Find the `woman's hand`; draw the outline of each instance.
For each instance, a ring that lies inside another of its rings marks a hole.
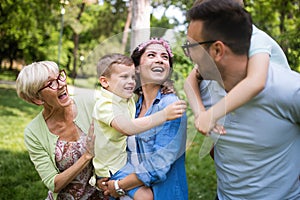
[[[109,178],[108,177],[104,177],[97,180],[97,187],[101,189],[102,191],[106,191],[108,187],[107,188],[107,183],[109,180]]]
[[[111,180],[107,182],[106,181],[106,186],[107,188],[105,192],[104,193],[105,195],[109,195],[115,198],[121,197],[116,193],[116,191],[114,185],[115,180]]]
[[[86,153],[90,155],[92,159],[94,156],[94,146],[95,142],[94,127],[94,120],[93,120],[89,128],[89,129],[86,139]]]
[[[107,181],[109,181],[109,178],[107,177],[103,177],[105,178],[101,178],[97,180],[96,185],[97,183],[97,187],[102,193],[103,191],[104,198],[102,199],[106,200],[109,200],[109,195],[110,195],[108,190],[106,189],[108,189],[107,185]]]

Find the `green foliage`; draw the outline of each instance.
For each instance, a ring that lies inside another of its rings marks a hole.
[[[52,60],[57,61],[58,55],[58,49],[61,27],[62,16],[60,10],[62,6],[59,1],[19,0],[3,0],[0,5],[0,29],[1,33],[0,42],[0,62],[4,59],[13,60],[22,59],[26,64],[39,60]],[[75,60],[80,64],[77,60],[80,55],[87,57],[92,50],[103,41],[110,37],[123,31],[128,11],[128,1],[120,0],[104,0],[102,4],[85,4],[81,17],[78,17],[83,4],[81,0],[69,1],[69,4],[64,6],[66,10],[64,17],[64,23],[60,61],[61,65],[71,71],[72,65]],[[293,0],[289,1],[283,0],[273,0],[267,1],[259,0],[255,1],[245,0],[246,9],[252,14],[254,23],[260,28],[272,36],[281,46],[285,52],[292,68],[296,70],[300,70],[300,56],[298,51],[300,44],[299,33],[300,23],[299,0]],[[154,10],[159,7],[168,8],[172,6],[180,9],[185,16],[187,10],[193,5],[194,0],[183,1],[177,0],[153,0],[151,3]],[[174,16],[171,20],[164,15],[159,19],[155,19],[152,15],[151,22],[151,27],[173,28],[179,23]],[[79,42],[78,51],[75,58],[73,52],[75,47],[73,40],[74,33],[79,34]],[[183,63],[178,63],[183,67],[187,66],[184,60],[178,59],[177,62],[183,61]]]
[[[40,50],[46,45],[47,40],[51,34],[53,25],[53,19],[52,10],[55,9],[55,5],[50,2],[52,1],[46,1],[42,4],[37,0],[25,0],[7,1],[9,0],[1,2],[0,8],[1,6],[1,17],[0,28],[1,32],[0,43],[4,45],[0,45],[0,60],[1,62],[4,58],[12,60],[13,59],[24,59],[29,62],[38,59],[45,59],[47,54]]]
[[[300,26],[300,14],[299,10],[300,2],[297,0],[285,1],[287,0],[268,0],[270,1],[259,0],[255,1],[245,0],[245,4],[246,8],[251,14],[253,19],[253,23],[259,28],[267,33],[272,37],[280,44],[286,55],[290,64],[291,68],[297,71],[300,71],[300,54],[299,50],[300,42],[300,34],[299,30]]]

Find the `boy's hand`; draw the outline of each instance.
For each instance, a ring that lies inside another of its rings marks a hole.
[[[183,100],[179,100],[175,102],[174,102],[166,107],[164,110],[166,115],[166,119],[168,120],[172,120],[180,117],[184,114],[187,107],[186,102]]]

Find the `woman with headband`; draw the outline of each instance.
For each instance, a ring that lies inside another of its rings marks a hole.
[[[185,157],[186,137],[187,119],[185,114],[181,117],[174,120],[168,121],[161,125],[137,135],[129,137],[128,142],[128,163],[119,173],[115,174],[109,182],[101,183],[109,186],[106,192],[115,197],[119,197],[126,194],[133,198],[138,186],[144,185],[152,188],[154,199],[162,199],[166,200],[170,199],[188,199],[188,192],[185,165]],[[137,91],[140,95],[136,105],[136,117],[147,116],[163,109],[168,105],[179,99],[175,94],[163,94],[161,90],[163,83],[170,79],[173,66],[173,55],[170,47],[167,41],[157,38],[153,38],[139,45],[133,52],[131,56],[135,64],[137,76]]]

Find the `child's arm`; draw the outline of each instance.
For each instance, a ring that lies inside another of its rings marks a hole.
[[[269,54],[265,53],[259,53],[251,57],[248,62],[247,75],[245,79],[240,82],[223,98],[213,106],[204,113],[204,114],[197,118],[199,126],[198,130],[202,130],[206,135],[215,125],[217,120],[241,106],[258,94],[258,93],[262,91],[264,87],[266,82],[269,63]],[[210,120],[204,124],[203,121]]]
[[[196,118],[199,114],[199,113],[206,110],[202,102],[199,89],[199,83],[197,79],[197,70],[195,67],[190,73],[186,79],[185,83],[184,84],[184,90],[191,108],[194,115]]]
[[[204,131],[208,129],[207,125],[211,126],[210,116],[207,116],[208,113],[205,108],[202,102],[200,94],[199,86],[199,82],[197,76],[199,75],[197,71],[196,66],[190,73],[187,78],[184,84],[184,90],[186,94],[189,104],[193,112],[194,116],[194,124],[197,130],[203,134],[206,135],[208,131]],[[215,127],[219,129],[215,131],[218,132],[223,133],[223,127],[217,127]]]
[[[186,109],[186,105],[185,101],[181,100],[174,102],[162,110],[151,115],[144,117],[133,119],[132,120],[128,118],[123,115],[120,115],[114,118],[111,123],[111,126],[121,133],[125,135],[132,135],[140,133],[150,129],[163,123],[166,121],[175,119],[181,117],[184,113]]]

